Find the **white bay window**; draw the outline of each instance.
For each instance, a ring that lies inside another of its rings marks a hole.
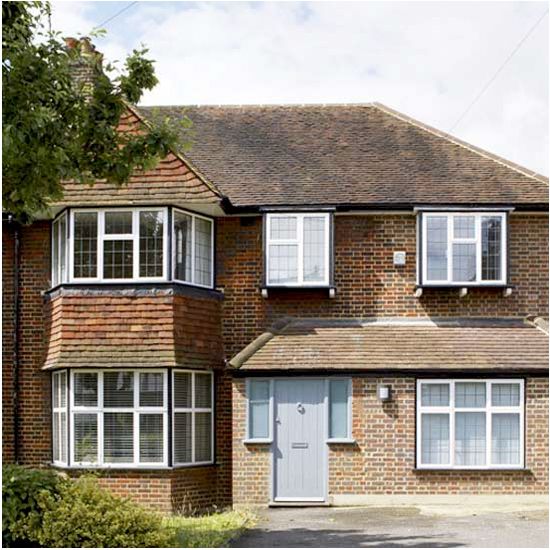
[[[422,240],[421,271],[422,283],[426,285],[479,285],[506,284],[506,214],[501,212],[464,212],[456,213],[434,212],[423,212],[422,217]]]
[[[419,468],[491,469],[523,467],[524,445],[524,381],[519,379],[469,380],[418,380],[417,385],[417,464]]]
[[[324,213],[290,213],[280,214],[266,214],[266,282],[268,286],[329,286],[330,256],[330,214]]]

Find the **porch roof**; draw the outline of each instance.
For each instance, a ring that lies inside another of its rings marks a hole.
[[[525,319],[463,318],[428,319],[371,318],[367,319],[285,319],[251,343],[230,361],[230,365],[242,371],[325,371],[410,371],[414,372],[444,370],[469,372],[484,371],[520,372],[548,371],[548,336],[543,323]]]

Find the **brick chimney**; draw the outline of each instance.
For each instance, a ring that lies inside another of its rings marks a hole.
[[[97,51],[94,46],[89,37],[74,38],[72,37],[66,37],[65,42],[71,61],[70,60],[71,71],[76,85],[87,97],[91,96],[97,75],[102,71],[103,54]]]

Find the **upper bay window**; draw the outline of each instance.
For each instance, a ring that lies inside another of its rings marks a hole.
[[[283,214],[266,214],[266,286],[328,286],[330,270],[330,214],[324,213],[287,213]]]
[[[463,212],[457,213],[423,212],[422,216],[421,271],[422,283],[426,285],[477,285],[506,284],[506,214],[489,212]]]
[[[178,281],[209,288],[213,288],[213,220],[194,214],[171,208],[173,230],[169,232],[169,208],[159,207],[135,208],[72,209],[55,219],[52,225],[52,286],[63,283],[96,283]],[[169,245],[172,245],[172,274],[169,273]]]

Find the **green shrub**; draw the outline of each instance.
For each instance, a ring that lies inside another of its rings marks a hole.
[[[41,529],[38,536],[38,541],[41,546],[50,547],[164,547],[171,545],[171,537],[169,531],[163,527],[161,517],[140,507],[129,500],[116,497],[99,487],[95,478],[88,476],[84,476],[70,483],[63,485],[57,495],[43,491],[38,498],[40,507],[43,513]]]
[[[37,536],[41,529],[42,515],[38,499],[44,494],[53,496],[58,494],[63,481],[55,471],[31,469],[15,465],[9,465],[2,468],[2,541],[4,547],[36,545],[38,541]]]

